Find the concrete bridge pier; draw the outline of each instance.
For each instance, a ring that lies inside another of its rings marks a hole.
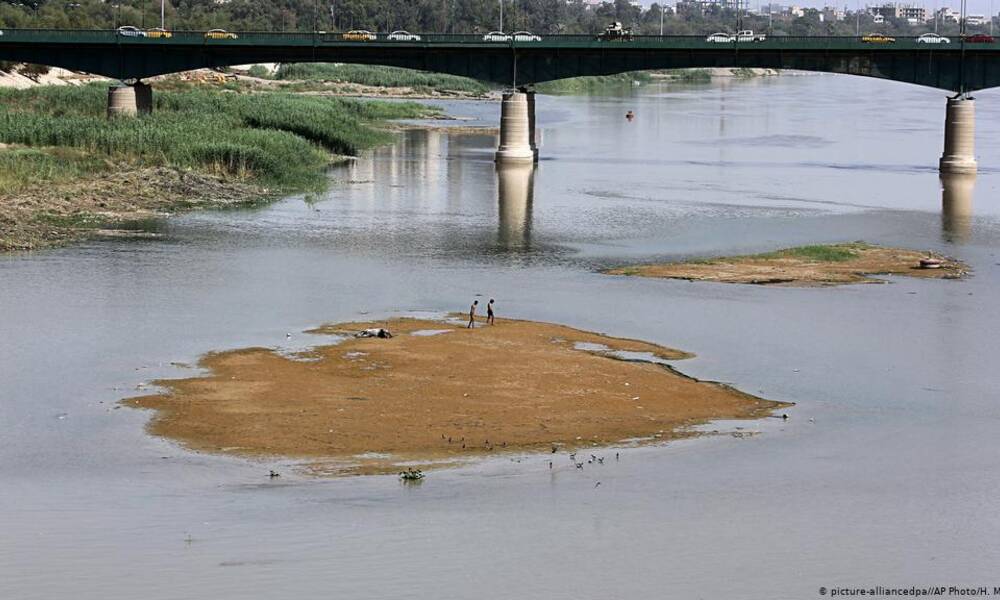
[[[496,163],[533,163],[535,159],[535,153],[531,148],[530,132],[531,128],[529,114],[528,94],[518,91],[504,92],[501,107],[500,144],[495,156]]]
[[[529,144],[533,154],[533,162],[538,162],[539,158],[539,149],[537,144],[536,125],[535,98],[536,94],[534,90],[526,90],[525,93],[527,98],[528,108],[529,130]]]
[[[942,174],[946,173],[955,174],[974,174],[977,170],[977,163],[975,157],[975,103],[974,99],[963,94],[953,98],[948,98],[947,103],[944,142],[944,151],[939,163],[939,170]]]
[[[140,114],[151,114],[153,106],[152,89],[150,85],[140,82],[132,84],[123,84],[113,85],[108,89],[107,116],[111,118],[136,116]]]
[[[135,83],[133,86],[135,90],[137,109],[139,114],[151,114],[153,110],[153,93],[151,85],[144,83],[140,81]]]

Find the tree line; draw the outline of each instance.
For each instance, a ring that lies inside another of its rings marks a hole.
[[[203,30],[219,28],[235,31],[340,31],[348,30],[481,33],[499,29],[503,10],[503,29],[507,31],[525,30],[540,34],[596,34],[613,21],[621,22],[640,34],[658,34],[662,28],[665,34],[701,35],[719,31],[733,31],[739,26],[780,35],[851,35],[876,31],[897,35],[920,34],[933,27],[925,25],[912,26],[901,20],[875,25],[867,14],[841,21],[822,20],[818,11],[807,9],[803,16],[783,19],[743,15],[727,9],[682,9],[676,13],[662,13],[659,3],[643,10],[626,0],[614,0],[590,9],[579,0],[230,0],[163,0],[168,30]],[[147,28],[160,26],[161,0],[0,0],[0,28],[107,29],[125,25]],[[941,24],[942,33],[953,33],[957,26]]]

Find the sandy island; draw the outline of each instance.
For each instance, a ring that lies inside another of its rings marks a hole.
[[[654,441],[694,435],[689,426],[716,419],[755,419],[787,404],[763,400],[721,384],[694,380],[656,362],[625,360],[617,352],[645,353],[644,357],[670,360],[688,358],[690,354],[641,341],[615,338],[552,324],[505,319],[470,330],[453,322],[397,318],[388,322],[329,325],[314,332],[349,335],[368,327],[389,327],[393,339],[348,339],[288,358],[263,347],[207,354],[199,363],[209,374],[188,379],[157,381],[166,393],[123,400],[126,405],[158,410],[148,427],[151,433],[177,440],[191,449],[255,457],[281,456],[307,460],[322,474],[391,472],[404,462],[440,466],[498,452],[562,450],[612,444],[637,438]]]
[[[859,242],[844,244],[805,246],[755,255],[716,258],[684,262],[630,266],[607,270],[608,274],[747,284],[797,286],[823,286],[862,283],[885,283],[871,275],[900,275],[925,278],[956,279],[966,275],[969,269],[965,264],[936,254],[911,250],[877,246]],[[940,261],[940,267],[932,269],[921,268],[920,261],[930,256]]]

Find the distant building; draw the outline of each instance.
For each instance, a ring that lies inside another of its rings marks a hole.
[[[878,22],[883,22],[885,18],[893,19],[898,18],[898,7],[894,4],[886,4],[879,6],[867,6],[867,12],[874,17],[883,17],[883,21],[875,21]]]
[[[677,0],[676,7],[678,11],[698,12],[703,13],[712,10],[728,10],[737,11],[741,6],[742,0]]]
[[[960,13],[956,11],[949,7],[945,7],[938,10],[936,16],[939,21],[944,22],[957,23],[960,17]]]
[[[918,22],[926,22],[928,19],[928,14],[927,9],[921,6],[913,6],[901,5],[897,7],[897,18],[905,19],[909,21]]]
[[[826,22],[842,21],[846,19],[846,14],[845,10],[827,6],[821,10],[822,20]]]

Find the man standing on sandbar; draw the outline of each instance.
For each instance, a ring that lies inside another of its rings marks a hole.
[[[493,307],[494,299],[491,298],[488,303],[487,308],[488,311],[487,316],[487,322],[490,326],[495,324],[495,319]]]
[[[470,320],[467,328],[474,328],[475,320],[475,312],[478,304],[478,300],[474,300],[470,308],[469,314]]]

